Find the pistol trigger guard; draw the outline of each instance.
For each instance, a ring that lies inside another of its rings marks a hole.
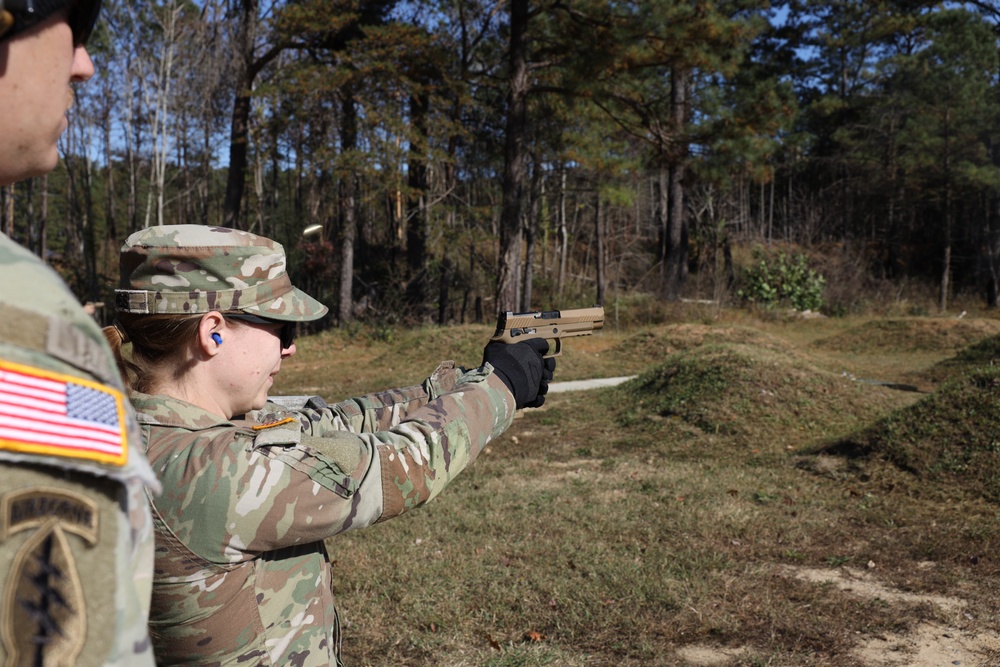
[[[562,342],[560,338],[557,338],[550,342],[550,348],[549,352],[542,357],[546,359],[555,357],[561,355],[562,349]],[[551,343],[554,342],[554,347]]]

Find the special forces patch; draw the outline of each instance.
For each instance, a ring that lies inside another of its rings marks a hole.
[[[67,533],[78,535],[90,546],[96,545],[99,538],[99,511],[95,501],[73,492],[47,487],[31,487],[5,494],[0,500],[0,543],[23,531],[36,529],[16,553],[7,574],[6,591],[0,609],[0,636],[7,654],[6,667],[37,665],[69,667],[75,664],[85,642],[87,618],[82,584]]]

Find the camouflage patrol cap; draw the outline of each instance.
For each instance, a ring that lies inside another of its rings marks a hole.
[[[318,319],[327,313],[328,308],[293,286],[285,270],[286,260],[282,245],[259,235],[226,228],[195,225],[167,225],[147,228],[131,235],[122,247],[120,257],[121,285],[116,291],[116,306],[119,313],[155,314],[195,314],[216,311],[226,312],[239,311],[269,319],[285,321],[308,321]]]

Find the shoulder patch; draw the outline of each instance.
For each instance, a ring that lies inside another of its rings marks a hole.
[[[124,398],[121,392],[97,382],[0,360],[0,449],[22,453],[82,459],[120,466],[127,462],[127,443]]]
[[[253,431],[260,431],[281,426],[292,423],[299,423],[294,417],[287,417],[281,420],[252,426]]]
[[[0,500],[0,540],[6,540],[11,534],[32,528],[37,529],[17,552],[6,574],[7,591],[3,597],[0,636],[8,654],[8,665],[37,664],[74,665],[84,646],[87,626],[86,602],[75,556],[66,536],[66,531],[81,535],[91,547],[97,543],[98,506],[91,500],[74,492],[46,487],[34,487],[4,495]]]
[[[10,535],[27,529],[36,528],[52,521],[58,522],[63,529],[78,535],[92,546],[98,543],[99,511],[96,503],[90,498],[64,489],[42,486],[36,486],[10,492],[0,497],[0,542],[5,541]]]

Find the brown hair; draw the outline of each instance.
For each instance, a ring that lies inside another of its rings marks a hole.
[[[169,369],[167,365],[170,359],[176,356],[185,343],[195,337],[202,315],[190,315],[186,316],[167,314],[139,315],[120,312],[116,324],[104,328],[103,332],[114,353],[117,364],[127,387],[138,392],[149,393],[157,377],[167,373],[176,374],[183,369]],[[131,350],[127,355],[123,349],[123,345],[131,343]]]

